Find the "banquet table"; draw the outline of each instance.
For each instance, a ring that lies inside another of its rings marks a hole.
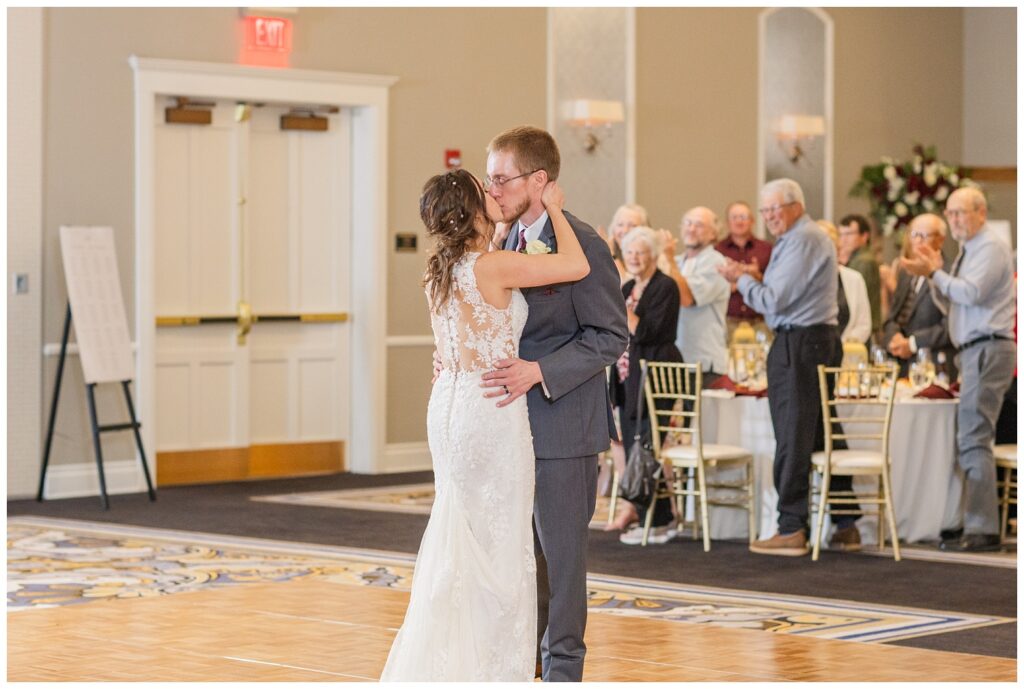
[[[941,529],[957,527],[961,522],[962,474],[956,462],[956,422],[957,400],[898,398],[894,405],[890,436],[894,508],[900,540],[906,542],[939,539]],[[704,442],[738,445],[749,450],[754,458],[757,510],[758,538],[768,538],[777,532],[777,494],[773,484],[773,466],[775,443],[767,397],[735,396],[729,391],[705,390],[702,397],[702,433]],[[747,515],[742,510],[711,506],[709,517],[712,539],[747,538]],[[864,543],[877,543],[877,517],[867,514],[857,522]],[[855,477],[854,489],[859,492],[877,489],[876,477]],[[853,415],[866,415],[867,406],[854,407]],[[724,480],[730,477],[723,468],[718,476]],[[828,528],[826,523],[822,538],[827,542]],[[857,449],[858,441],[850,441],[851,449]]]

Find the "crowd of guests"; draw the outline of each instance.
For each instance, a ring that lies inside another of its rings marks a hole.
[[[964,528],[944,533],[943,549],[972,551],[997,548],[1000,542],[993,443],[1004,397],[1015,407],[1015,278],[1011,251],[986,227],[987,207],[984,195],[977,188],[962,188],[949,195],[944,215],[922,214],[910,223],[900,257],[890,265],[879,264],[870,222],[859,214],[846,215],[837,223],[809,218],[801,186],[789,179],[778,179],[762,187],[758,209],[773,243],[754,237],[754,208],[739,200],[725,208],[725,229],[712,209],[698,205],[683,214],[678,233],[653,229],[643,206],[621,205],[604,234],[620,273],[630,332],[629,346],[609,375],[610,394],[620,419],[622,443],[612,445],[615,468],[621,473],[632,445],[650,429],[642,394],[639,360],[700,362],[706,388],[728,373],[729,343],[742,323],[772,343],[767,358],[768,399],[775,436],[774,481],[778,496],[778,534],[752,543],[751,551],[774,555],[805,555],[808,547],[808,493],[811,454],[823,444],[817,365],[840,365],[845,343],[860,343],[898,362],[903,377],[922,349],[943,365],[950,380],[960,379],[957,443],[959,462],[965,474]],[[647,505],[621,501],[616,521],[607,528],[622,530],[622,543],[640,544]],[[676,536],[671,500],[656,501],[648,543],[665,543]],[[836,515],[831,547],[848,550],[861,548],[855,515]],[[951,264],[941,253],[948,232],[959,245],[959,254]],[[852,490],[851,477],[834,476],[832,490]]]

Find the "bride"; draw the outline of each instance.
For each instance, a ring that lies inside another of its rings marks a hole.
[[[520,338],[529,308],[517,288],[580,280],[590,272],[588,261],[562,210],[564,196],[556,182],[548,182],[541,197],[554,227],[558,253],[530,255],[491,249],[500,208],[474,176],[460,169],[430,178],[420,199],[420,216],[437,246],[428,260],[425,282],[436,346],[443,368],[433,387],[427,411],[428,438],[435,476],[435,499],[416,561],[409,607],[382,674],[381,681],[533,681],[535,667],[537,623],[536,572],[532,526],[535,475],[534,453],[525,395],[501,409],[483,396],[480,377],[500,360],[517,356]]]

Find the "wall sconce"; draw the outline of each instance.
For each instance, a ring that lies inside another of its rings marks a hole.
[[[816,137],[823,136],[825,132],[824,118],[820,116],[796,115],[783,115],[778,121],[775,130],[776,138],[792,164],[796,165],[804,156],[805,152],[800,142],[805,143]]]
[[[584,150],[588,153],[593,153],[597,148],[602,140],[608,138],[611,134],[611,124],[624,121],[624,107],[622,101],[610,101],[584,100],[580,99],[565,102],[565,119],[570,126],[584,129]],[[594,130],[603,124],[605,133],[602,138]]]

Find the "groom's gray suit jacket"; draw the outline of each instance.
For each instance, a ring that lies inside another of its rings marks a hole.
[[[610,439],[616,437],[604,368],[614,363],[626,348],[628,334],[624,300],[619,285],[619,275],[606,244],[590,226],[566,212],[566,217],[580,242],[590,265],[590,273],[583,280],[521,290],[529,306],[529,315],[521,337],[519,355],[522,359],[539,363],[550,398],[545,395],[539,384],[526,393],[535,453],[538,460],[590,456],[608,449]],[[557,250],[552,222],[549,218],[539,238],[553,250]],[[515,250],[519,237],[513,228],[506,240],[505,249]]]

